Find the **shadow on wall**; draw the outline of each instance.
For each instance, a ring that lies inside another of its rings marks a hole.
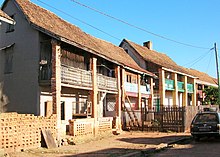
[[[3,93],[3,83],[0,83],[0,113],[3,113],[7,111],[7,105],[9,101],[8,102],[8,97],[4,94]]]

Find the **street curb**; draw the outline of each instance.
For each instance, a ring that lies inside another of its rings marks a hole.
[[[180,138],[176,140],[171,141],[166,143],[162,143],[156,146],[162,145],[163,145],[163,146],[157,149],[158,148],[151,148],[138,151],[130,153],[120,156],[118,157],[137,157],[135,156],[139,157],[141,155],[152,153],[157,152],[155,151],[159,151],[166,148],[171,147],[169,146],[183,141],[186,140],[190,139],[192,137],[182,137],[184,138]]]

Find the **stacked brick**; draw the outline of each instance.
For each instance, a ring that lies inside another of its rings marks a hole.
[[[93,135],[95,133],[94,130],[95,125],[94,124],[94,118],[90,118],[86,119],[77,119],[69,120],[69,135],[77,137],[88,135]],[[108,132],[112,132],[112,124],[113,118],[111,117],[102,117],[101,119],[100,117],[96,123],[97,123],[98,132],[97,133],[99,134]]]
[[[36,148],[40,147],[41,145],[41,131],[42,129],[46,129],[51,131],[54,138],[56,138],[56,116],[54,115],[48,118],[46,117],[41,117],[35,116],[31,114],[27,114],[7,113],[1,113],[0,116],[0,149],[2,149],[6,151],[7,152],[18,151],[23,149]]]

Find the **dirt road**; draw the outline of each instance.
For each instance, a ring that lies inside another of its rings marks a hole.
[[[147,149],[160,147],[161,144],[173,141],[190,135],[186,133],[160,133],[156,132],[152,133],[146,132],[124,132],[119,135],[113,135],[109,137],[101,138],[97,140],[93,141],[89,141],[85,143],[82,143],[74,145],[65,146],[54,149],[50,149],[42,148],[36,149],[26,150],[23,152],[12,153],[8,154],[11,157],[59,157],[86,156],[112,156],[110,157],[125,155],[125,154],[141,150],[146,150]]]

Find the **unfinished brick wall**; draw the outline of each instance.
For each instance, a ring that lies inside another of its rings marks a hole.
[[[0,116],[0,149],[2,149],[6,151],[7,152],[18,151],[22,149],[37,148],[41,146],[41,131],[42,129],[46,129],[50,130],[54,138],[55,139],[57,135],[56,130],[56,115],[54,115],[50,117],[45,117],[35,116],[31,114],[27,114],[7,113],[1,113]]]
[[[88,118],[86,119],[75,119],[69,120],[69,135],[76,137],[84,136],[89,135],[94,135],[94,118]],[[112,132],[112,124],[113,118],[111,117],[101,117],[103,118],[98,118],[97,125],[97,130],[98,130],[97,134],[105,133],[110,132]]]

